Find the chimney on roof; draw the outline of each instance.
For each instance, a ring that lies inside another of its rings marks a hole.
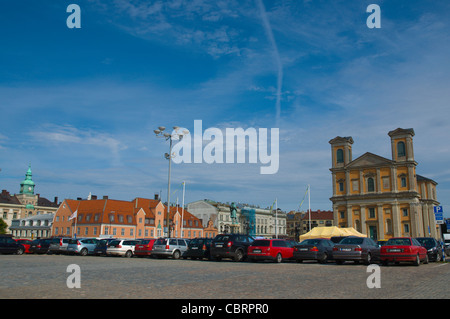
[[[106,196],[105,194],[103,197],[104,200],[107,200],[108,198],[107,194]]]
[[[157,193],[155,193],[154,198],[155,200],[159,200],[159,194]]]
[[[77,197],[77,200],[82,200],[82,198],[81,197]]]
[[[97,200],[97,195],[92,195],[91,198],[91,200]]]
[[[57,204],[58,204],[58,197],[54,197],[54,203]]]

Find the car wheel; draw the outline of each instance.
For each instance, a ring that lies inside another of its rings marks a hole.
[[[23,248],[19,248],[16,253],[18,255],[22,255],[24,253],[24,249]]]
[[[424,264],[428,264],[429,263],[429,259],[428,254],[425,254],[425,258],[423,262]]]
[[[131,258],[133,254],[131,250],[129,250],[125,253],[125,257],[127,258]]]
[[[365,263],[366,265],[370,265],[371,263],[371,255],[372,254],[368,253],[366,259],[365,258]]]
[[[415,267],[416,266],[419,266],[420,264],[420,258],[418,253],[414,262]]]
[[[441,261],[441,256],[438,252],[436,255],[436,260],[434,261],[439,262]]]
[[[175,259],[179,259],[181,255],[179,251],[177,249],[175,252],[174,250],[173,257]]]
[[[80,255],[82,256],[86,256],[88,254],[88,250],[85,248],[84,248],[80,251]]]
[[[323,257],[320,259],[319,258],[319,263],[323,264],[327,263],[328,257],[327,253],[324,253]]]
[[[282,257],[281,253],[278,253],[275,260],[276,263],[281,263],[282,261]]]
[[[234,260],[239,262],[243,260],[244,255],[242,251],[243,250],[238,249],[235,253],[235,257]]]

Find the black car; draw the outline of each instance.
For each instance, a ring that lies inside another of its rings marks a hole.
[[[49,252],[49,247],[52,241],[52,239],[50,238],[46,238],[42,239],[36,239],[34,240],[30,243],[29,252],[35,254],[33,253],[40,254],[45,254]]]
[[[211,238],[195,238],[190,241],[188,245],[187,250],[183,255],[183,258],[200,259],[206,258],[207,259],[211,259],[210,252],[210,247],[213,239]]]
[[[415,239],[423,246],[427,249],[427,252],[429,260],[438,262],[442,260],[443,260],[443,252],[441,244],[435,239],[430,237],[420,237]]]
[[[25,247],[21,244],[17,243],[10,235],[0,235],[0,253],[5,254],[16,254],[20,255],[24,253],[25,249]]]
[[[223,258],[230,258],[236,261],[244,261],[247,257],[247,251],[250,244],[255,240],[252,236],[240,234],[218,234],[214,239],[211,244],[210,253],[212,259],[219,261]]]
[[[294,246],[293,257],[297,262],[301,262],[304,260],[315,260],[321,263],[326,263],[327,261],[332,259],[333,248],[335,243],[327,239],[318,238],[316,239],[307,239],[303,241],[298,245]]]

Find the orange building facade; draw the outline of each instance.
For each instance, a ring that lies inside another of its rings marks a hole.
[[[104,199],[82,200],[65,199],[61,204],[55,214],[52,227],[52,236],[57,236],[76,237],[107,237],[133,239],[166,237],[168,235],[166,226],[167,208],[160,200],[143,198],[137,198],[131,201],[116,200],[105,198]],[[171,207],[170,217],[170,236],[180,238],[187,238],[204,237],[202,221],[180,207]]]

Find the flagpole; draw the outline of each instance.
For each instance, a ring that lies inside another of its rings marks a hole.
[[[308,194],[309,210],[309,231],[311,231],[311,214],[310,199],[310,186],[308,183]]]
[[[184,216],[184,206],[185,190],[185,181],[183,181],[183,187],[182,204],[182,210],[181,227],[181,232],[180,236],[182,236],[179,238],[183,238],[183,224],[184,220],[183,222]]]
[[[275,204],[275,212],[276,210],[275,218],[275,233],[277,239],[278,237],[278,231],[277,216],[277,199],[276,197]]]

